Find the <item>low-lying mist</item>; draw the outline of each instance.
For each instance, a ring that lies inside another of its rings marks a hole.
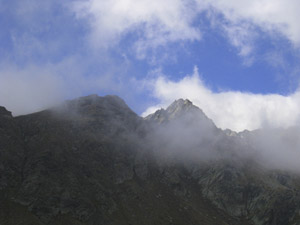
[[[285,170],[300,173],[300,127],[259,129],[252,131],[235,132],[230,130],[223,130],[217,127],[212,120],[208,118],[202,110],[195,106],[188,100],[177,100],[166,109],[161,109],[143,119],[137,115],[127,106],[123,100],[116,96],[110,96],[100,97],[95,94],[66,102],[59,106],[51,109],[55,114],[57,118],[71,121],[70,129],[74,129],[78,131],[78,135],[84,135],[99,140],[105,139],[120,143],[121,147],[125,142],[134,149],[140,149],[141,152],[151,150],[159,161],[167,163],[204,164],[219,162],[232,164],[241,167],[254,167],[258,166],[260,169],[275,170]]]
[[[177,161],[207,163],[220,161],[231,163],[240,166],[258,166],[262,169],[281,170],[286,170],[294,172],[300,172],[300,166],[299,162],[300,156],[300,127],[285,128],[277,128],[261,129],[253,131],[234,132],[229,130],[221,130],[214,125],[213,121],[206,117],[202,111],[187,100],[181,100],[177,100],[165,110],[162,109],[144,119],[152,124],[152,128],[148,140],[155,150],[156,155],[159,159],[171,162]],[[177,104],[181,101],[181,105]]]
[[[263,129],[251,132],[247,138],[250,145],[254,147],[259,157],[260,163],[266,167],[271,169],[290,170],[296,172],[300,172],[300,166],[299,162],[300,156],[300,127],[290,127],[292,128],[280,129]]]

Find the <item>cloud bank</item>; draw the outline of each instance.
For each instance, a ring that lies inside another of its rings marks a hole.
[[[183,98],[189,99],[196,105],[203,110],[206,115],[214,121],[217,126],[223,129],[227,129],[228,128],[235,131],[252,130],[260,128],[275,127],[285,128],[299,124],[300,120],[300,92],[296,92],[288,96],[284,96],[276,94],[269,94],[265,95],[239,92],[235,91],[224,91],[215,93],[207,87],[201,79],[198,73],[198,69],[195,67],[193,75],[189,75],[178,81],[171,81],[161,74],[156,80],[149,82],[150,88],[153,89],[153,96],[159,100],[160,104],[148,108],[141,116],[145,116],[160,108],[165,108],[176,99]]]

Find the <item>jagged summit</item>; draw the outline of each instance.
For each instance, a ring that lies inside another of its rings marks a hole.
[[[145,120],[154,121],[158,123],[165,123],[173,120],[182,119],[193,121],[201,121],[201,122],[205,121],[214,125],[212,120],[208,118],[202,110],[198,107],[193,104],[190,100],[186,99],[180,99],[176,100],[169,106],[165,109],[161,109],[156,111],[156,112],[145,117]]]
[[[175,100],[166,110],[171,113],[178,111],[188,110],[193,107],[195,107],[191,101],[187,99],[183,100],[185,99],[177,99],[179,100]]]
[[[193,112],[205,115],[201,109],[194,105],[191,101],[187,99],[183,100],[184,99],[177,99],[179,100],[175,100],[166,110],[166,111],[169,115],[170,119],[176,118],[179,116],[181,116],[186,113]]]

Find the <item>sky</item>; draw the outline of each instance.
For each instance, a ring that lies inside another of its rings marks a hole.
[[[40,0],[0,0],[0,103],[16,115],[26,114],[50,107],[64,100],[91,94],[105,95],[112,94],[120,96],[138,114],[144,116],[162,107],[166,107],[176,99],[181,98],[188,99],[203,110],[206,115],[212,119],[218,127],[237,131],[250,130],[267,127],[279,127],[284,128],[299,125],[300,117],[300,91],[299,87],[300,67],[300,5],[297,0],[140,0]]]

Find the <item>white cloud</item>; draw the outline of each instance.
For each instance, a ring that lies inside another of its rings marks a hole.
[[[248,57],[252,54],[254,47],[255,32],[253,28],[247,23],[244,23],[240,24],[223,24],[222,27],[225,32],[227,37],[228,37],[229,41],[232,45],[238,49],[238,54],[243,57],[247,58]],[[251,56],[248,60],[251,65]]]
[[[300,21],[300,3],[296,0],[256,0],[250,1],[242,0],[167,0],[163,1],[155,0],[108,0],[104,1],[100,0],[91,0],[83,1],[79,0],[74,3],[72,9],[76,14],[78,18],[85,19],[89,22],[91,33],[90,37],[95,46],[105,47],[117,44],[121,40],[128,34],[131,33],[137,38],[134,47],[138,57],[143,58],[148,49],[164,46],[171,42],[184,41],[192,41],[201,39],[201,24],[196,22],[197,16],[204,11],[209,11],[211,15],[216,13],[224,17],[212,16],[209,19],[218,19],[217,23],[226,34],[230,42],[233,46],[237,47],[241,56],[246,56],[250,55],[253,49],[253,43],[256,33],[255,25],[264,31],[274,34],[280,34],[290,40],[293,45],[300,46],[300,27],[297,22]]]
[[[300,47],[300,27],[298,23],[300,20],[300,13],[299,15],[300,6],[299,1],[295,0],[254,0],[250,1],[244,0],[197,0],[198,3],[202,5],[206,3],[206,7],[210,6],[223,14],[226,19],[235,25],[240,23],[245,22],[259,26],[262,30],[273,33],[279,32],[288,39],[296,46]]]
[[[185,77],[177,82],[166,79],[164,76],[160,76],[155,82],[151,82],[153,89],[153,96],[160,100],[160,104],[148,108],[143,114],[143,116],[155,111],[156,109],[167,106],[176,99],[181,98],[186,98],[190,100],[204,111],[208,117],[212,119],[218,127],[225,129],[228,128],[237,131],[241,131],[245,129],[252,130],[263,127],[281,127],[285,128],[295,125],[300,122],[300,92],[297,92],[289,96],[283,96],[276,94],[272,94],[266,95],[227,91],[216,93],[212,92],[203,82],[199,76],[197,68],[195,68],[193,75]]]
[[[102,57],[101,60],[107,67],[103,72],[99,73],[99,68],[103,68],[103,64],[98,64],[97,71],[88,71],[88,68],[95,63],[95,61],[77,56],[67,58],[60,62],[55,63],[33,64],[22,66],[12,63],[0,63],[0,106],[4,106],[16,116],[30,113],[42,110],[58,104],[66,99],[70,99],[89,94],[97,94],[101,95],[110,94],[114,94],[119,95],[133,105],[135,98],[142,90],[135,88],[141,83],[133,78],[128,77],[128,62],[120,63],[115,67],[115,61],[111,61]]]
[[[300,42],[300,27],[298,26],[300,5],[296,0],[256,0],[250,1],[226,0],[142,0],[138,1],[130,0],[79,0],[72,3],[72,9],[80,19],[87,20],[91,29],[90,37],[96,46],[113,46],[129,34],[135,36],[134,48],[138,57],[143,58],[147,57],[147,50],[177,42],[201,40],[201,23],[196,21],[198,14],[212,8],[214,13],[224,15],[225,21],[217,15],[218,23],[229,38],[230,43],[238,49],[240,55],[245,56],[253,52],[255,25],[268,32],[280,33],[291,41],[296,47]],[[8,60],[17,61],[10,63],[25,62],[25,69],[15,68],[6,68],[2,65],[0,69],[0,104],[7,106],[16,113],[20,110],[11,104],[19,102],[23,104],[28,108],[27,112],[41,108],[44,104],[42,99],[55,99],[67,96],[66,89],[71,87],[73,93],[78,87],[76,94],[106,89],[118,90],[114,92],[125,94],[123,90],[129,85],[122,85],[123,80],[116,82],[118,78],[113,78],[116,74],[127,73],[120,70],[111,74],[110,68],[101,70],[100,76],[87,67],[97,61],[106,64],[102,58],[91,63],[86,58],[67,64],[57,62],[73,55],[73,47],[81,46],[79,41],[70,44],[72,51],[65,51],[64,47],[70,40],[69,35],[58,35],[59,40],[46,40],[42,34],[49,34],[53,28],[66,21],[69,24],[53,31],[68,31],[67,27],[71,27],[79,21],[73,21],[69,11],[60,17],[53,16],[56,8],[55,6],[61,7],[61,3],[55,1],[55,4],[48,0],[37,5],[38,0],[27,0],[14,3],[4,11],[12,10],[13,21],[18,21],[16,26],[6,28],[7,33],[13,37],[11,55],[7,51]],[[158,79],[156,83],[157,97],[166,102],[176,98],[183,97],[177,93],[161,93],[160,86],[177,85],[193,81],[199,84],[187,93],[183,89],[180,93],[189,96],[197,96],[200,89],[202,95],[214,99],[221,99],[224,95],[242,99],[246,96],[253,102],[265,99],[263,104],[267,105],[274,100],[285,102],[291,101],[292,114],[290,121],[295,121],[298,108],[295,104],[296,95],[285,97],[277,95],[265,96],[229,92],[217,94],[212,93],[196,75],[183,79],[180,83],[172,82],[162,78]],[[59,65],[45,66],[33,61],[45,58],[41,63],[47,64],[49,61]],[[250,128],[257,127],[266,122],[259,121],[253,124],[243,126]],[[223,120],[219,119],[218,123],[224,127],[230,119]],[[213,107],[209,106],[206,111],[212,115]],[[167,57],[174,57],[175,53],[166,52]],[[106,67],[116,68],[116,62]],[[6,100],[9,96],[14,99],[11,103]],[[99,56],[90,54],[88,58],[94,58]],[[235,108],[236,112],[244,110]],[[37,102],[36,106],[32,105],[35,100]],[[47,55],[53,56],[48,60]],[[241,108],[245,107],[240,102]],[[87,30],[83,30],[84,35]],[[56,71],[58,66],[60,71]]]
[[[88,20],[91,28],[91,37],[92,41],[96,46],[105,47],[113,45],[117,43],[129,33],[136,30],[137,39],[135,45],[138,56],[143,57],[144,52],[149,48],[155,48],[162,45],[165,45],[169,42],[182,41],[191,41],[200,39],[200,33],[197,27],[191,25],[197,13],[192,6],[195,3],[191,0],[184,1],[182,0],[166,0],[162,1],[156,0],[108,0],[104,1],[100,0],[90,0],[86,1],[78,1],[73,5],[73,9],[79,18],[83,18]]]
[[[64,90],[62,78],[53,74],[49,70],[49,68],[39,68],[35,66],[30,66],[21,69],[11,65],[6,65],[0,67],[0,105],[5,106],[8,110],[12,111],[14,115],[24,114],[31,113],[35,111],[38,111],[55,104],[63,99],[64,95]]]

